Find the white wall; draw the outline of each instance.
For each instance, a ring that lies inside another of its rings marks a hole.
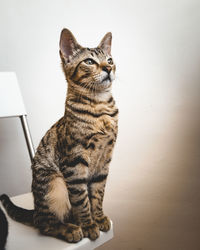
[[[95,47],[106,32],[113,31],[113,56],[117,64],[117,79],[113,86],[113,92],[120,110],[119,131],[119,136],[112,163],[106,195],[105,206],[107,210],[112,212],[116,225],[116,239],[110,249],[149,249],[157,250],[171,249],[192,250],[196,248],[198,242],[195,234],[200,230],[191,224],[200,219],[194,210],[190,210],[190,204],[194,208],[199,209],[199,182],[200,174],[199,141],[200,75],[199,71],[200,55],[200,32],[199,28],[200,18],[200,2],[196,0],[142,0],[96,1],[88,0],[80,1],[59,0],[61,1],[0,0],[0,71],[16,71],[29,116],[29,123],[35,145],[38,145],[40,139],[47,129],[63,114],[66,91],[66,84],[61,70],[58,49],[60,31],[64,27],[70,28],[82,46]],[[0,192],[6,192],[11,195],[22,193],[30,190],[31,177],[30,166],[24,140],[19,121],[12,119],[0,121]],[[158,228],[166,225],[170,228],[183,227],[187,227],[195,232],[188,241],[184,236],[182,243],[165,247],[165,242],[172,242],[178,230],[166,240],[164,230],[162,236],[151,228],[155,226]],[[188,214],[181,213],[184,204],[189,207]],[[176,211],[167,204],[179,204]],[[132,230],[126,231],[127,226],[123,221],[127,221]],[[127,232],[122,238],[119,227]],[[156,233],[160,236],[160,241],[156,243]],[[135,225],[141,227],[139,231],[135,230]],[[120,217],[120,211],[124,211],[125,215]],[[182,219],[188,217],[188,224]],[[195,248],[191,248],[191,242],[195,244]],[[145,241],[143,237],[150,240]]]

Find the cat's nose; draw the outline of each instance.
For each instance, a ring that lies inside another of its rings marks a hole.
[[[112,69],[112,67],[108,65],[105,66],[104,67],[103,65],[102,70],[107,72],[109,75]]]

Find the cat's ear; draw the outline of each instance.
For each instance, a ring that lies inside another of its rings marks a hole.
[[[111,54],[111,49],[112,37],[112,33],[110,32],[108,32],[103,38],[100,43],[98,47],[99,47],[105,51],[106,53]]]
[[[60,38],[60,51],[62,55],[66,61],[67,62],[68,62],[70,58],[76,50],[80,49],[81,47],[77,42],[75,38],[71,32],[71,31],[65,28],[65,29],[62,30]]]

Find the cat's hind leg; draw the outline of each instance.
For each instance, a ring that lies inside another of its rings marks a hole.
[[[37,178],[37,181],[33,183],[33,188],[35,208],[34,219],[34,224],[36,228],[38,228],[41,233],[48,236],[52,236],[63,240],[69,242],[76,242],[80,241],[83,237],[83,235],[81,227],[70,223],[65,223],[65,221],[68,221],[71,209],[71,206],[69,201],[67,188],[62,176],[58,174],[52,174],[52,175],[45,173],[45,179],[47,182],[47,186],[43,180],[43,185],[38,185],[40,178]]]
[[[70,223],[67,223],[65,224],[56,219],[54,215],[52,214],[43,214],[39,213],[35,215],[35,220],[38,228],[41,234],[48,236],[50,236],[66,241],[70,243],[74,243],[78,242],[83,238],[83,234],[80,226],[75,225]]]

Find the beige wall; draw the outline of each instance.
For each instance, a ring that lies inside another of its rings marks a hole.
[[[115,237],[110,243],[99,249],[114,250],[132,249],[137,250],[200,250],[200,212],[199,180],[200,176],[200,125],[199,111],[200,105],[200,77],[199,73],[200,55],[200,34],[199,30],[200,16],[200,2],[196,0],[168,1],[155,0],[131,1],[126,0],[116,1],[79,1],[34,1],[0,0],[0,71],[16,71],[29,116],[29,122],[34,142],[36,146],[44,132],[63,114],[66,86],[60,66],[58,51],[59,34],[62,28],[66,27],[71,29],[81,44],[87,46],[96,46],[106,31],[113,31],[113,55],[117,64],[117,78],[112,89],[120,110],[119,135],[110,171],[105,200],[105,209],[114,222]],[[29,160],[19,121],[14,119],[0,121],[0,192],[5,192],[14,195],[30,191],[31,176]]]

